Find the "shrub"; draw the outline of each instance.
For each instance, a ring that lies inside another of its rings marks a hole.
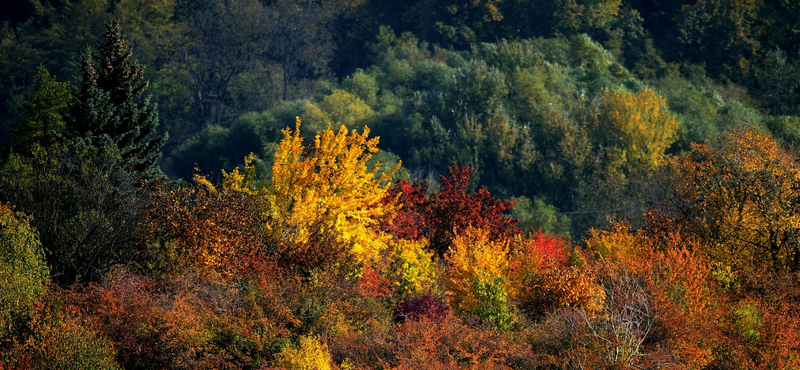
[[[442,299],[432,295],[428,294],[414,297],[408,297],[396,307],[393,320],[397,323],[401,323],[407,320],[414,321],[424,318],[436,322],[440,321],[446,318],[450,315],[450,307]]]
[[[304,336],[300,338],[299,348],[286,348],[275,356],[274,366],[288,370],[331,370],[331,356],[328,349],[328,346],[312,336]]]
[[[29,223],[29,218],[21,213],[15,213],[7,206],[0,204],[0,338],[4,338],[21,326],[21,320],[27,319],[40,295],[46,288],[49,272],[44,260],[44,253],[36,231]]]
[[[456,313],[464,315],[475,315],[501,328],[507,328],[515,319],[514,309],[509,304],[509,296],[513,295],[512,286],[509,277],[508,243],[503,240],[493,240],[489,238],[489,229],[477,229],[469,227],[460,234],[456,235],[449,253],[446,258],[450,265],[447,272],[446,284],[452,295],[451,303]]]
[[[420,294],[428,292],[432,289],[436,279],[436,266],[433,260],[433,254],[426,249],[426,243],[423,241],[411,241],[403,239],[390,243],[390,259],[392,262],[389,267],[388,276],[391,282],[391,287],[398,296],[403,297],[409,294],[418,293]]]

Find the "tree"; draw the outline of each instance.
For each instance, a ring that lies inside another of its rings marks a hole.
[[[462,167],[454,164],[448,169],[450,177],[441,176],[441,190],[432,196],[430,207],[430,233],[431,247],[442,256],[451,248],[457,230],[471,226],[477,228],[484,228],[488,231],[490,240],[509,240],[522,231],[515,227],[518,221],[502,214],[513,205],[512,201],[494,198],[489,191],[482,187],[476,192],[470,195],[465,192],[467,188],[472,169],[468,167]]]
[[[344,256],[353,256],[359,261],[375,260],[380,252],[386,248],[387,237],[377,230],[378,222],[394,211],[394,205],[380,202],[387,190],[393,171],[376,176],[380,164],[368,170],[366,163],[377,150],[378,138],[368,139],[369,129],[365,127],[363,133],[350,132],[342,125],[335,134],[331,128],[316,136],[312,144],[306,148],[300,135],[299,118],[294,131],[288,128],[283,131],[284,138],[275,154],[271,180],[266,197],[267,227],[278,256],[285,260],[311,267],[318,267]]]
[[[194,185],[186,187],[176,187],[171,183],[161,183],[157,185],[147,201],[147,210],[140,220],[145,232],[145,239],[151,242],[150,255],[143,261],[155,270],[165,269],[169,272],[181,271],[186,266],[202,271],[220,273],[227,277],[240,273],[247,267],[248,257],[260,251],[260,242],[263,238],[255,205],[241,192],[226,186],[215,187],[204,177],[195,174]],[[254,157],[248,156],[245,160],[247,170],[252,169],[250,162]],[[237,169],[232,175],[239,174]]]
[[[156,165],[162,147],[167,138],[167,134],[157,135],[158,115],[157,107],[146,97],[142,101],[140,97],[148,86],[147,82],[142,82],[144,67],[131,58],[132,52],[122,36],[119,24],[114,22],[107,24],[104,44],[90,56],[84,59],[81,65],[82,78],[75,92],[75,102],[71,109],[73,117],[68,123],[68,128],[98,147],[111,143],[118,149],[124,164],[129,166],[142,179],[159,175],[160,171]]]
[[[289,92],[295,79],[319,75],[327,69],[327,64],[333,53],[333,44],[332,35],[329,28],[336,15],[340,12],[340,7],[348,7],[352,1],[340,1],[278,0],[270,9],[271,21],[274,25],[273,36],[270,53],[275,61],[281,66],[283,79],[283,99],[287,100],[293,95]]]
[[[404,18],[416,20],[415,28],[422,36],[429,40],[440,41],[443,46],[464,48],[472,44],[485,40],[494,23],[502,21],[504,17],[501,11],[502,0],[481,0],[477,1],[452,0],[444,2],[418,1],[404,14]]]
[[[13,153],[0,169],[0,201],[11,201],[22,211],[34,217],[31,223],[39,232],[48,263],[51,267],[53,280],[60,284],[98,280],[104,271],[113,264],[129,262],[136,253],[135,240],[140,202],[140,191],[137,178],[123,162],[116,148],[111,145],[99,148],[89,145],[82,141],[67,141],[45,148],[35,143],[28,157]]]
[[[502,329],[508,328],[515,320],[514,308],[510,304],[510,300],[514,296],[516,287],[511,284],[509,262],[509,245],[508,240],[498,239],[490,239],[489,229],[479,229],[468,227],[458,231],[446,256],[449,266],[447,270],[446,284],[449,291],[453,293],[451,305],[456,313],[466,315],[475,315]]]
[[[183,69],[188,73],[195,107],[196,123],[200,129],[209,124],[223,124],[242,113],[234,109],[231,87],[236,80],[243,73],[255,70],[259,59],[264,58],[268,49],[271,35],[271,24],[266,18],[266,10],[258,0],[235,0],[231,1],[207,0],[202,2],[190,1],[178,1],[178,11],[182,32],[180,43],[182,55]]]
[[[748,60],[758,52],[760,46],[752,27],[758,19],[763,2],[759,1],[709,0],[699,1],[691,5],[685,5],[680,8],[679,14],[675,14],[675,28],[673,51],[679,58],[705,64],[714,75],[720,75],[735,79],[748,75]]]
[[[471,227],[487,230],[491,240],[511,240],[522,231],[516,227],[519,220],[508,217],[502,213],[511,208],[514,202],[493,197],[489,191],[482,187],[476,192],[471,194],[466,193],[473,168],[459,166],[455,163],[448,169],[449,177],[440,176],[441,186],[439,191],[426,197],[427,182],[415,182],[411,184],[406,180],[399,181],[390,188],[383,202],[388,203],[396,202],[401,206],[390,219],[383,223],[383,228],[396,238],[418,240],[426,237],[430,242],[429,247],[441,257],[448,253],[459,230]]]
[[[634,94],[625,90],[607,91],[603,95],[597,118],[589,124],[598,154],[605,157],[607,165],[621,164],[620,170],[625,176],[645,173],[659,166],[664,152],[674,141],[679,125],[677,119],[666,107],[666,100],[652,89],[644,88]]]
[[[41,65],[37,71],[36,78],[39,85],[37,92],[24,104],[26,116],[14,129],[15,139],[13,147],[14,152],[26,154],[30,154],[34,144],[37,143],[46,147],[51,145],[64,138],[66,131],[66,122],[65,117],[71,97],[67,83],[59,82]]]
[[[705,144],[693,144],[691,151],[670,161],[670,166],[674,177],[673,196],[664,211],[676,216],[679,222],[707,244],[706,252],[715,260],[736,269],[756,264],[765,264],[777,269],[788,268],[795,272],[800,266],[800,215],[797,205],[800,200],[800,167],[797,156],[779,147],[774,140],[765,134],[751,129],[744,128],[735,130],[713,143]]]

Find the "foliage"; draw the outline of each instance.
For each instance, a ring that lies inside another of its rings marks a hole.
[[[280,305],[263,305],[275,298],[275,294],[262,296],[258,305],[246,293],[239,284],[216,277],[205,277],[192,273],[174,274],[165,279],[151,278],[122,269],[107,274],[104,281],[73,293],[70,307],[93,319],[93,325],[111,340],[118,352],[118,359],[125,368],[140,369],[162,368],[183,369],[247,368],[265,363],[269,355],[278,345],[278,338],[285,334],[279,324],[271,319],[284,316],[268,316],[271,308],[280,310]],[[267,293],[266,289],[259,292]]]
[[[65,115],[71,98],[67,84],[57,82],[55,77],[51,75],[44,67],[40,65],[36,75],[38,86],[36,93],[28,99],[24,105],[26,112],[26,116],[13,130],[15,137],[13,151],[23,154],[30,155],[35,143],[46,147],[63,140],[66,129]]]
[[[396,202],[398,207],[390,222],[385,222],[381,224],[382,228],[398,239],[418,240],[427,235],[429,227],[428,222],[429,216],[427,212],[431,200],[427,197],[428,183],[424,181],[422,182],[416,181],[411,183],[406,179],[395,182],[388,190],[382,202]]]
[[[148,178],[159,175],[161,171],[155,166],[160,154],[160,149],[168,139],[165,134],[157,135],[158,113],[156,106],[147,98],[139,102],[140,96],[145,90],[148,84],[142,82],[144,67],[131,58],[132,54],[130,48],[122,37],[119,23],[109,23],[104,38],[104,44],[89,58],[84,59],[81,65],[82,78],[74,94],[75,103],[71,107],[72,118],[68,125],[70,130],[98,146],[113,144],[119,150],[123,163],[141,178]]]
[[[44,258],[44,253],[37,232],[30,224],[30,217],[18,212],[13,212],[9,206],[0,204],[0,298],[0,338],[7,339],[13,336],[15,332],[21,329],[35,308],[40,296],[44,292],[49,279],[49,271]]]
[[[371,107],[358,97],[346,91],[335,89],[330,95],[326,95],[318,106],[309,101],[306,105],[305,110],[306,131],[307,130],[314,134],[320,134],[326,129],[338,125],[342,125],[348,128],[370,125],[375,115]]]
[[[625,162],[626,174],[631,174],[648,171],[660,165],[661,156],[667,148],[671,145],[678,127],[678,123],[674,116],[665,108],[666,100],[654,91],[648,88],[642,88],[638,93],[632,94],[626,91],[609,92],[603,93],[602,104],[599,110],[596,125],[592,127],[593,133],[598,138],[595,143],[606,150],[613,152],[606,155],[623,157]],[[606,163],[614,164],[617,160],[609,158]]]
[[[69,370],[85,369],[102,370],[111,370],[122,369],[115,359],[116,351],[111,342],[101,333],[93,330],[89,322],[84,318],[62,307],[64,297],[59,297],[60,292],[51,292],[44,302],[38,306],[38,310],[29,324],[31,335],[25,342],[19,344],[16,352],[19,357],[18,365],[23,368],[51,369],[55,368]]]
[[[331,361],[329,352],[326,344],[322,343],[316,338],[308,336],[304,336],[299,339],[299,348],[286,348],[276,355],[275,361],[273,361],[273,365],[277,367],[289,370],[327,370],[331,369]]]
[[[514,203],[510,211],[513,217],[520,220],[518,227],[525,231],[530,231],[538,229],[546,233],[562,235],[569,238],[571,230],[571,221],[568,215],[560,214],[557,209],[540,198],[536,198],[532,201],[528,198],[524,196],[511,198]]]
[[[311,266],[317,266],[327,260],[338,258],[341,254],[354,256],[360,261],[375,260],[380,252],[386,248],[387,238],[373,229],[379,219],[393,211],[393,205],[378,202],[385,194],[391,172],[375,177],[379,166],[368,169],[365,164],[377,150],[377,138],[368,139],[369,129],[365,128],[361,135],[355,131],[351,133],[343,126],[335,133],[329,129],[316,136],[312,145],[308,147],[303,145],[303,139],[299,136],[300,124],[299,118],[295,130],[287,129],[283,131],[284,137],[276,153],[266,203],[267,228],[278,255],[285,259]],[[327,240],[313,240],[318,237],[331,238]]]
[[[78,281],[96,281],[112,264],[130,262],[139,250],[135,244],[137,229],[137,218],[141,210],[142,193],[132,172],[123,164],[119,154],[114,147],[97,148],[78,142],[69,141],[48,147],[34,146],[30,157],[12,154],[3,166],[0,181],[0,193],[6,201],[12,200],[20,210],[34,217],[30,224],[38,230],[54,282],[68,284]]]
[[[776,268],[797,268],[796,233],[795,191],[798,175],[797,159],[790,153],[780,148],[774,140],[762,133],[751,129],[736,129],[714,143],[706,145],[694,144],[690,152],[671,161],[675,176],[674,195],[670,208],[684,225],[707,244],[706,252],[715,260],[739,268],[755,263],[767,263]]]
[[[205,271],[214,271],[224,274],[240,273],[246,269],[246,257],[261,251],[264,234],[259,224],[258,211],[245,197],[241,192],[223,185],[219,190],[203,178],[198,176],[193,184],[181,188],[169,183],[155,184],[147,205],[147,210],[140,221],[145,230],[142,238],[151,244],[151,255],[142,257],[142,264],[153,266],[157,272],[161,266],[169,271],[179,271],[185,267],[196,267]],[[158,253],[157,247],[169,247],[173,243],[179,255],[171,258],[163,253]]]
[[[405,368],[432,367],[446,369],[466,369],[478,367],[490,369],[533,368],[535,356],[528,345],[521,336],[510,336],[492,329],[472,326],[454,319],[433,320],[422,318],[415,321],[406,321],[387,330],[373,329],[361,336],[344,338],[331,344],[331,352],[335,361],[350,364],[356,368],[376,369],[385,367],[396,368]]]
[[[508,243],[502,239],[498,240],[491,240],[488,230],[468,227],[456,236],[446,258],[449,265],[446,274],[446,285],[451,295],[451,305],[456,313],[462,315],[475,315],[502,329],[506,329],[515,321],[514,310],[510,302],[516,293],[510,283],[510,275],[508,257]]]
[[[447,319],[450,314],[450,308],[444,300],[435,296],[428,294],[417,296],[409,296],[399,303],[395,310],[394,317],[394,321],[401,323],[409,320],[414,321],[424,319],[430,320],[435,322]]]
[[[5,144],[0,170],[0,221],[15,225],[1,239],[24,247],[32,266],[0,254],[0,280],[21,298],[1,293],[0,368],[260,369],[265,368],[468,369],[591,368],[786,369],[800,367],[800,281],[796,235],[798,107],[800,8],[794,1],[492,0],[346,0],[70,0],[9,3],[0,18],[0,144]],[[172,152],[161,164],[169,176],[188,176],[195,166],[216,171],[188,180],[146,182],[158,173],[155,163],[162,144]],[[128,32],[124,41],[115,22],[105,29],[105,44],[77,64],[74,56],[102,35],[108,18],[118,19]],[[63,77],[78,75],[73,94],[47,70]],[[158,135],[155,102],[172,142]],[[47,272],[40,248],[57,285],[46,286]],[[297,116],[306,124],[280,131]],[[132,59],[131,49],[148,69]]]
[[[431,252],[426,249],[427,245],[424,240],[418,241],[403,239],[394,240],[389,243],[389,254],[388,258],[390,263],[386,276],[392,283],[391,289],[400,297],[404,297],[411,294],[420,294],[431,292],[437,280],[437,269]]]
[[[466,194],[472,169],[454,164],[449,169],[449,177],[440,177],[441,189],[431,197],[429,212],[430,236],[431,246],[439,255],[443,255],[449,251],[457,237],[456,231],[471,227],[484,229],[490,234],[486,235],[492,240],[510,239],[521,231],[515,227],[518,221],[504,215],[504,211],[512,206],[514,202],[494,198],[489,191],[482,187],[476,192],[472,194]]]

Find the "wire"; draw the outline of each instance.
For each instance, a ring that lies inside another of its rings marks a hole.
[[[512,214],[507,216],[511,217],[532,216],[562,215],[585,214],[611,213],[622,212],[631,212],[635,211],[642,212],[645,210],[641,208],[627,208],[625,209],[596,210],[582,211],[561,212],[545,213],[534,213]]]

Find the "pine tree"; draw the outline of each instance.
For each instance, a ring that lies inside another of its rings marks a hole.
[[[15,135],[15,140],[12,148],[13,152],[28,155],[32,153],[32,148],[36,144],[47,147],[61,140],[66,129],[65,118],[71,96],[69,90],[68,84],[59,82],[48,71],[45,67],[39,66],[35,77],[39,86],[36,92],[30,96],[23,105],[26,111],[26,117],[16,125],[12,131]]]
[[[157,135],[158,115],[157,106],[147,97],[141,98],[149,83],[143,81],[144,66],[133,59],[130,48],[121,35],[121,30],[118,22],[112,22],[107,25],[104,43],[90,57],[84,58],[81,66],[82,78],[75,93],[75,103],[72,108],[73,117],[69,128],[79,136],[97,146],[112,144],[118,148],[123,161],[143,179],[160,175],[160,170],[155,165],[160,155],[160,149],[166,141],[167,134]]]

